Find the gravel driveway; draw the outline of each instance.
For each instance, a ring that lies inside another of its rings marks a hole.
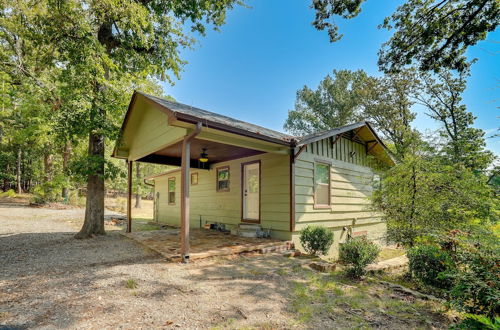
[[[228,327],[290,328],[294,326],[292,314],[288,310],[289,292],[294,283],[288,276],[279,275],[279,269],[293,267],[297,262],[278,256],[264,256],[240,257],[233,260],[212,259],[184,265],[167,263],[151,252],[147,251],[115,232],[110,233],[106,236],[85,240],[76,240],[72,238],[83,217],[83,209],[58,210],[39,208],[32,208],[17,204],[1,203],[0,211],[0,329],[51,328],[131,329],[168,328],[194,329],[199,328]]]

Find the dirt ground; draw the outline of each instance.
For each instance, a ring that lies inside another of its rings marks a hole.
[[[164,329],[176,328],[187,329],[238,329],[243,328],[282,329],[381,328],[387,329],[416,328],[447,328],[449,321],[439,306],[394,293],[383,287],[369,282],[351,283],[340,278],[336,274],[322,275],[304,267],[305,260],[272,255],[243,256],[230,259],[213,259],[184,264],[167,263],[156,255],[143,249],[114,231],[103,237],[85,240],[75,240],[73,236],[83,217],[83,209],[67,209],[61,210],[29,207],[20,203],[0,203],[0,329],[52,328],[89,329]]]

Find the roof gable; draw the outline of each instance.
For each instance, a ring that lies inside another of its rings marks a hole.
[[[192,124],[200,122],[206,127],[278,144],[292,148],[299,147],[324,139],[334,136],[339,136],[351,131],[362,140],[369,145],[366,150],[377,156],[382,155],[384,159],[390,159],[390,163],[394,163],[390,156],[385,145],[368,122],[364,121],[300,137],[290,135],[212,112],[180,103],[167,100],[140,92],[135,91],[132,98],[121,128],[121,134],[123,138],[125,129],[130,118],[142,115],[135,113],[134,109],[138,99],[142,105],[146,102],[151,107],[166,114],[168,118],[168,124],[174,121]],[[113,156],[117,156],[117,147],[123,141],[118,141]]]

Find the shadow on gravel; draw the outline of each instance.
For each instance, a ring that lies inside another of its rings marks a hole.
[[[0,254],[2,261],[2,266],[0,270],[0,279],[10,279],[38,273],[53,273],[72,271],[83,268],[118,263],[130,263],[139,262],[149,259],[158,259],[157,256],[115,233],[88,239],[80,240],[73,237],[76,232],[51,232],[47,233],[38,233],[0,234]]]
[[[0,270],[0,309],[0,329],[22,329],[46,326],[60,328],[66,328],[81,320],[81,315],[93,307],[98,313],[105,308],[112,308],[112,304],[95,307],[96,301],[89,298],[95,290],[101,289],[102,282],[120,282],[122,275],[108,272],[109,267],[127,265],[147,265],[158,262],[158,257],[115,233],[86,240],[73,239],[74,232],[52,232],[50,233],[25,233],[0,235],[0,258],[2,266]],[[2,323],[2,319],[16,320],[8,324]]]

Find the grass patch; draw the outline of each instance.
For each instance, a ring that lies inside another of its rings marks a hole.
[[[125,281],[125,287],[129,289],[136,289],[137,287],[137,282],[133,279],[129,279]]]
[[[359,328],[384,327],[396,328],[400,326],[410,328],[427,328],[431,326],[445,329],[450,323],[450,319],[444,314],[445,307],[436,301],[423,301],[407,295],[390,290],[374,280],[369,279],[357,281],[346,278],[341,272],[337,271],[330,274],[310,273],[305,274],[302,280],[296,283],[293,288],[291,305],[292,311],[298,323],[305,324],[319,328]]]
[[[406,252],[405,250],[401,249],[391,248],[387,247],[383,249],[382,249],[379,254],[376,260],[376,262],[378,262],[394,258],[404,255]]]
[[[132,221],[132,231],[149,231],[158,230],[161,228],[157,225],[148,223],[152,220],[151,219],[143,218],[133,218]]]
[[[7,312],[0,312],[0,321],[6,320],[7,319],[11,317],[11,313]]]

